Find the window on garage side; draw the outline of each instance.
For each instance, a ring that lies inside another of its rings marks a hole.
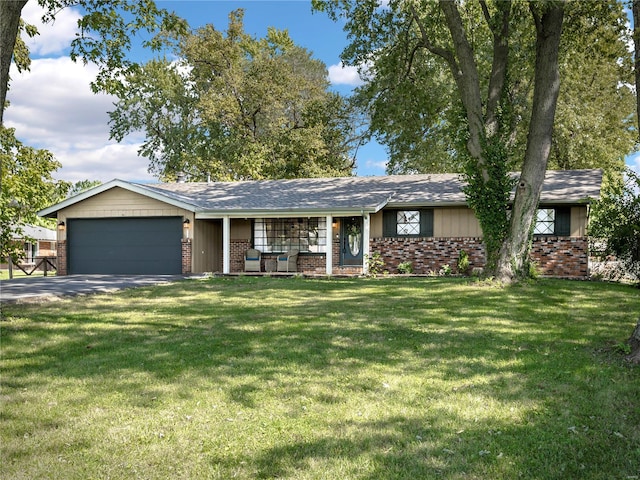
[[[383,211],[383,236],[388,237],[429,237],[433,236],[433,210],[429,209],[399,210],[387,210]]]
[[[571,210],[567,207],[547,207],[538,209],[537,213],[536,222],[534,229],[534,235],[570,236],[570,226]]]

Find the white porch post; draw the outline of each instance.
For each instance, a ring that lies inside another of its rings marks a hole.
[[[368,274],[368,262],[367,260],[370,256],[370,217],[369,213],[364,213],[363,216],[363,273],[364,275]]]
[[[230,274],[230,261],[231,263],[230,254],[230,220],[229,216],[224,216],[223,219],[223,274]]]
[[[326,218],[326,274],[328,275],[332,275],[333,265],[333,219],[332,215],[327,215]]]

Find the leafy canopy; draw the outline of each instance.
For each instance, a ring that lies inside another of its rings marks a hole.
[[[354,166],[350,152],[356,138],[353,131],[351,106],[343,97],[329,91],[326,67],[321,61],[312,58],[307,50],[294,44],[287,32],[270,28],[265,39],[254,38],[244,32],[242,9],[230,13],[228,30],[223,33],[210,24],[175,39],[177,61],[155,59],[127,78],[128,86],[111,114],[111,136],[119,141],[131,132],[144,131],[147,135],[139,154],[150,159],[150,169],[164,179],[171,179],[183,171],[191,180],[230,180],[350,175]]]
[[[434,50],[449,50],[451,38],[441,6],[435,1],[405,2],[390,1],[384,8],[377,1],[343,2],[339,4],[350,11],[344,25],[350,33],[351,43],[343,53],[343,61],[367,70],[367,82],[356,90],[356,102],[371,115],[369,134],[388,147],[389,154],[388,173],[460,172],[464,170],[467,136],[467,120],[451,69],[445,60],[424,47],[426,32]],[[560,88],[549,165],[551,169],[600,168],[620,172],[624,167],[623,156],[634,149],[635,133],[632,53],[628,48],[630,35],[623,3],[615,0],[567,2],[559,55]],[[536,28],[530,18],[528,1],[512,1],[510,5],[508,29],[508,56],[505,83],[497,113],[501,131],[499,139],[506,151],[509,170],[515,170],[522,166],[532,110]],[[499,20],[499,2],[458,2],[461,21],[474,52],[485,112],[488,107],[494,54],[495,30]],[[327,2],[316,0],[313,5],[337,15]]]
[[[38,217],[37,212],[59,199],[63,199],[69,186],[67,182],[54,180],[51,174],[61,166],[49,151],[25,146],[15,137],[15,130],[0,126],[0,163],[2,167],[0,171],[0,237],[1,247],[0,258],[7,258],[10,254],[16,261],[23,252],[21,243],[17,244],[11,240],[18,238],[23,238],[23,225],[29,224],[53,227],[48,221]]]
[[[640,175],[627,168],[623,181],[608,181],[608,187],[603,193],[601,199],[594,204],[592,218],[590,222],[590,236],[604,240],[604,255],[613,255],[621,260],[626,270],[638,280],[640,280]]]

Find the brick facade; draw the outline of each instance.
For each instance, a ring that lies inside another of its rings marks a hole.
[[[469,256],[470,268],[483,267],[485,263],[485,253],[481,238],[377,238],[371,240],[371,251],[381,253],[385,269],[392,273],[398,273],[398,265],[406,260],[412,262],[414,274],[426,274],[439,271],[445,265],[451,267],[452,272],[457,273],[457,264],[459,252],[463,249]],[[577,278],[585,278],[589,276],[588,259],[588,237],[571,237],[537,236],[533,240],[531,258],[536,263],[539,273],[546,276]]]
[[[453,273],[457,273],[457,264],[460,251],[464,250],[469,256],[470,268],[484,267],[485,261],[485,253],[481,237],[460,237],[458,238],[373,238],[370,243],[370,251],[380,253],[384,264],[383,269],[393,274],[398,273],[398,264],[410,260],[415,274],[427,274],[438,271],[447,264]],[[535,261],[540,275],[575,278],[588,278],[588,242],[586,237],[559,237],[535,236],[530,257]],[[310,274],[324,274],[326,270],[326,255],[303,255],[298,256],[298,272]],[[252,246],[249,241],[233,241],[231,245],[231,272],[242,272],[244,268],[244,251]],[[333,274],[362,274],[362,268],[357,266],[339,266],[340,246],[339,240],[333,239]],[[277,256],[273,254],[262,254],[262,271],[265,272],[265,261]]]
[[[380,253],[384,264],[383,269],[393,274],[398,273],[398,265],[406,260],[412,262],[414,274],[426,274],[439,271],[445,264],[450,266],[453,273],[457,273],[457,263],[459,252],[464,249],[469,256],[470,268],[484,267],[484,249],[481,238],[373,238],[370,243],[370,251]],[[589,250],[587,237],[574,237],[536,236],[533,240],[531,259],[536,262],[539,273],[548,276],[576,278],[586,278],[589,274],[588,254]],[[309,255],[301,254],[298,258],[298,272],[310,274],[326,274],[326,254]],[[244,272],[244,252],[252,246],[248,240],[232,240],[231,245],[231,272]],[[333,240],[333,275],[358,275],[362,273],[362,266],[340,266],[340,244],[338,239]],[[64,276],[68,274],[67,251],[67,242],[63,240],[57,243],[57,275]],[[184,239],[182,243],[182,274],[192,273],[192,239]],[[266,271],[265,261],[276,258],[276,254],[263,254],[261,271]]]
[[[447,265],[457,274],[457,264],[459,252],[464,249],[469,256],[470,268],[481,267],[485,264],[485,256],[484,247],[480,238],[394,238],[376,238],[371,240],[371,252],[379,252],[384,263],[383,270],[387,270],[393,274],[398,273],[398,265],[403,262],[411,261],[414,274],[427,274],[431,272],[438,272],[443,266]]]
[[[536,263],[540,274],[545,275],[559,277],[584,278],[589,277],[589,246],[587,237],[574,237],[536,236],[533,241],[531,257]]]
[[[181,247],[182,267],[182,274],[190,274],[192,271],[192,243],[191,239],[183,239]]]
[[[60,276],[64,276],[68,275],[67,249],[67,244],[66,240],[62,240],[57,242],[57,271],[56,275]]]

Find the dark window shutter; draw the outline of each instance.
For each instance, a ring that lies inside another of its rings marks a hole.
[[[397,212],[394,210],[383,210],[383,237],[395,237],[397,233]]]
[[[564,207],[560,208],[555,208],[555,223],[554,234],[557,236],[569,236],[571,232],[571,227],[570,223],[571,217],[571,209],[568,207]]]
[[[426,237],[433,237],[434,233],[434,215],[432,209],[424,209],[420,211],[420,224],[421,236]]]

